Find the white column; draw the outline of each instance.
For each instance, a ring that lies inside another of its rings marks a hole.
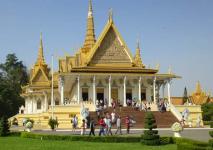
[[[96,79],[94,75],[93,80],[93,102],[95,106],[96,104]]]
[[[77,102],[79,105],[80,101],[80,77],[78,75],[77,80]]]
[[[154,77],[153,82],[153,92],[154,104],[156,104],[156,77]]]
[[[138,86],[138,99],[141,103],[141,77],[139,77]]]
[[[60,89],[61,101],[61,105],[64,105],[64,77],[60,77]]]
[[[167,83],[168,96],[168,102],[170,105],[171,101],[170,88],[170,85],[171,81],[169,79]]]
[[[108,100],[108,105],[110,108],[111,104],[111,74],[109,77],[108,84],[108,88],[109,92],[108,90],[109,94],[108,92],[109,95]]]
[[[126,99],[126,77],[125,75],[123,82],[123,106],[126,107],[127,106]]]

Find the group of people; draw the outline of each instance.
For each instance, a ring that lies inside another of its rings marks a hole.
[[[116,114],[114,110],[110,115],[107,111],[107,113],[105,113],[104,117],[100,117],[100,118],[96,123],[95,120],[92,118],[91,117],[88,123],[84,118],[80,126],[81,131],[81,135],[85,135],[86,133],[86,129],[88,128],[90,129],[89,134],[95,136],[95,130],[96,126],[99,127],[99,136],[104,135],[113,135],[112,131],[112,127],[115,126],[116,128],[116,130],[114,134],[121,134],[122,136],[122,119],[120,115]],[[128,135],[130,132],[130,128],[134,122],[132,118],[130,116],[126,116],[123,120],[124,122],[125,120],[126,132]],[[75,114],[71,120],[72,126],[72,131],[75,132],[78,126],[78,119],[76,115]]]

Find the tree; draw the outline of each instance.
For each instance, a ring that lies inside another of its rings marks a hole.
[[[188,100],[187,88],[185,86],[184,90],[183,99],[183,104],[187,102]]]
[[[201,106],[202,112],[203,110],[202,116],[203,114],[203,120],[206,121],[213,121],[213,103],[204,103],[206,104],[202,104]]]
[[[5,63],[1,63],[0,66],[0,116],[4,116],[5,115],[9,117],[14,115],[18,113],[19,107],[24,104],[24,99],[20,96],[21,90],[21,86],[25,85],[26,84],[28,80],[28,76],[26,67],[23,65],[22,61],[19,61],[15,55],[16,54],[9,54],[6,56],[6,60]]]
[[[152,130],[154,129],[158,128],[157,127],[155,118],[152,112],[147,112],[145,115],[145,129],[149,129],[147,130],[145,130],[143,136],[142,134],[142,138],[141,142],[146,145],[159,145],[160,143],[160,136],[158,135],[158,131],[156,130]]]
[[[4,116],[3,116],[0,121],[0,136],[7,136],[9,133],[9,124],[7,118]]]
[[[19,61],[15,54],[9,54],[6,56],[6,60],[5,63],[0,64],[0,70],[2,70],[2,73],[8,81],[8,82],[13,89],[18,93],[22,92],[21,91],[21,86],[26,85],[28,82],[28,77],[27,70],[26,66],[24,66],[22,61]]]

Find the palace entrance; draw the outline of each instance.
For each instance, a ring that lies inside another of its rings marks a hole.
[[[126,92],[126,99],[129,100],[127,99],[132,100],[132,89],[127,89]]]
[[[97,95],[97,100],[100,100],[98,101],[103,100],[104,100],[104,88],[97,88],[97,93],[96,97]]]
[[[111,93],[111,98],[117,102],[118,98],[118,88],[112,88]]]

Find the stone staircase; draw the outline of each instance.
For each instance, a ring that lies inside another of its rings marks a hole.
[[[132,107],[125,107],[121,108],[116,108],[115,111],[116,115],[120,115],[121,117],[122,125],[124,129],[125,125],[125,118],[126,116],[130,116],[136,123],[132,125],[134,126],[131,128],[144,128],[144,122],[145,112],[143,111],[134,110]],[[178,122],[178,119],[169,111],[162,113],[158,111],[152,111],[155,117],[157,123],[157,127],[160,128],[170,128],[171,126],[174,122]],[[90,116],[92,119],[93,117],[95,121],[98,122],[98,118],[96,112],[90,112]],[[100,113],[102,114],[100,115],[104,116],[104,114],[108,112],[110,115],[113,110],[112,108],[108,108]],[[115,128],[115,126],[112,127]]]

